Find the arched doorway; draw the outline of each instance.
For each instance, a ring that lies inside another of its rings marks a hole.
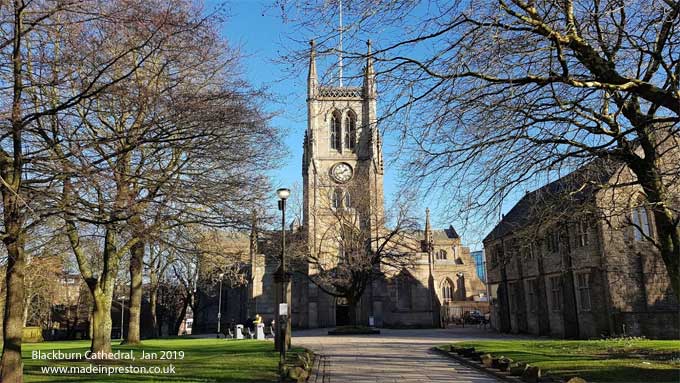
[[[336,326],[342,326],[350,324],[350,316],[349,307],[345,298],[336,298],[336,307],[335,314]]]

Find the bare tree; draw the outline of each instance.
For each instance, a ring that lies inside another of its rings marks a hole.
[[[278,134],[267,126],[268,116],[262,113],[257,101],[259,95],[238,79],[235,54],[217,37],[215,18],[203,18],[187,1],[169,6],[147,5],[171,22],[164,31],[173,35],[140,64],[136,56],[117,64],[114,71],[133,66],[140,67],[135,74],[76,108],[62,123],[72,123],[52,150],[64,182],[60,204],[71,244],[81,272],[91,290],[94,300],[92,350],[110,351],[110,307],[114,287],[113,282],[125,253],[130,253],[130,309],[128,343],[137,343],[140,339],[139,317],[141,304],[143,264],[147,244],[167,228],[199,222],[208,226],[236,225],[248,219],[248,214],[268,186],[263,174],[278,154]],[[101,264],[97,269],[80,245],[84,237],[99,238]]]
[[[330,206],[317,212],[313,219],[317,223],[316,240],[309,240],[302,231],[294,233],[291,242],[291,249],[293,270],[299,272],[322,291],[331,296],[344,299],[348,304],[350,324],[356,324],[359,319],[357,306],[366,289],[374,279],[389,273],[397,273],[403,269],[412,267],[420,248],[420,239],[413,236],[417,223],[409,213],[408,206],[397,204],[393,209],[389,209],[387,216],[382,215],[382,209],[371,208],[371,198],[361,191],[362,185],[346,185],[341,189],[325,188],[321,190],[321,206]]]
[[[117,1],[104,3],[92,1],[34,2],[15,0],[11,4],[3,3],[0,7],[0,51],[2,114],[6,120],[1,126],[0,168],[2,201],[2,239],[8,254],[8,265],[6,273],[6,309],[4,313],[3,331],[2,380],[6,382],[21,382],[23,378],[21,356],[22,317],[24,310],[24,275],[26,263],[25,245],[28,230],[51,214],[49,206],[40,196],[52,187],[58,174],[45,172],[45,167],[50,161],[47,151],[62,137],[57,124],[58,116],[125,79],[138,69],[138,64],[113,70],[121,61],[136,57],[136,64],[143,63],[150,52],[154,52],[171,34],[166,31],[171,20],[166,17],[145,17],[155,13],[129,2]]]
[[[152,321],[152,336],[157,337],[161,335],[160,331],[158,309],[159,303],[158,299],[159,293],[163,279],[176,258],[175,253],[171,246],[165,246],[161,241],[153,241],[148,244],[149,248],[148,259],[145,263],[149,280],[149,303]]]
[[[678,34],[680,3],[671,0],[629,1],[622,0],[544,1],[499,0],[495,1],[407,1],[353,1],[345,7],[346,58],[359,59],[363,50],[352,44],[353,38],[380,33],[374,56],[385,111],[381,126],[400,134],[408,182],[419,182],[426,190],[442,191],[455,210],[480,220],[495,221],[505,200],[598,159],[617,161],[631,170],[636,177],[629,181],[644,191],[647,206],[653,213],[657,236],[648,239],[660,252],[676,295],[680,296],[680,215],[678,209],[678,162],[668,160],[677,147],[680,107]],[[286,16],[295,20],[321,43],[320,51],[335,52],[337,3],[280,2]],[[287,55],[300,61],[301,55]],[[598,186],[615,187],[607,183]]]

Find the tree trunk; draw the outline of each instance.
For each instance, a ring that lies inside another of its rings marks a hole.
[[[653,213],[657,240],[660,247],[660,252],[670,280],[672,289],[676,296],[680,301],[680,228],[677,221],[678,217],[668,205],[671,200],[670,193],[663,182],[662,172],[654,159],[655,149],[651,149],[644,145],[646,160],[636,161],[629,164],[645,192],[647,200],[651,205]]]
[[[19,383],[23,381],[23,365],[21,355],[23,320],[25,256],[23,246],[23,234],[9,236],[4,240],[8,255],[6,274],[6,300],[3,325],[3,350],[1,364],[1,381],[5,383]]]
[[[94,303],[92,315],[92,328],[91,351],[94,352],[102,352],[107,353],[111,352],[111,339],[112,321],[111,317],[112,291],[103,291],[97,286],[93,292],[93,299]]]
[[[140,343],[140,320],[142,297],[143,262],[145,246],[144,242],[140,241],[133,246],[130,251],[131,256],[129,269],[131,281],[130,286],[129,314],[128,321],[128,336],[125,343],[132,344],[136,344]]]
[[[158,289],[157,285],[151,287],[149,301],[151,314],[152,324],[153,337],[159,337],[160,335],[158,319],[157,307],[158,295]]]
[[[657,235],[661,250],[661,255],[668,273],[672,288],[679,301],[680,299],[680,228],[674,221],[673,213],[665,206],[661,204],[654,204],[653,212]]]
[[[8,156],[2,147],[0,159],[0,170],[2,177],[2,202],[3,218],[6,236],[3,240],[7,253],[6,278],[6,296],[3,326],[3,350],[0,368],[0,380],[5,383],[19,383],[23,381],[23,368],[21,354],[23,323],[25,256],[24,249],[25,239],[23,229],[24,220],[23,207],[24,202],[17,196],[21,189],[23,164],[22,119],[23,66],[22,53],[23,13],[25,7],[18,1],[14,1],[14,26],[12,55],[13,75],[13,94],[11,118],[12,132],[12,154]]]
[[[176,319],[173,323],[173,328],[171,329],[172,333],[173,336],[179,334],[179,330],[184,319],[186,315],[187,309],[189,305],[189,299],[191,298],[187,298],[184,302],[178,317]]]
[[[26,290],[31,290],[29,289],[25,289],[24,292],[25,298],[23,311],[22,320],[22,326],[25,327],[27,326],[29,310],[30,300],[31,299],[28,295],[30,294],[26,294]]]

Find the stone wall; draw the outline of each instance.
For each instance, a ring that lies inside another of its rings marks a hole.
[[[662,324],[677,323],[680,307],[670,285],[670,281],[659,253],[652,243],[634,236],[634,229],[631,225],[631,210],[639,204],[640,188],[627,186],[601,190],[591,196],[589,201],[581,201],[575,213],[564,213],[551,224],[541,223],[531,240],[535,244],[530,253],[522,250],[521,242],[526,240],[526,226],[515,228],[500,237],[488,237],[484,243],[487,256],[487,278],[489,285],[494,292],[493,317],[495,327],[508,332],[524,332],[562,337],[590,338],[624,333],[652,337],[677,337],[675,330],[670,331]],[[609,182],[630,182],[633,175],[625,168],[621,168]],[[553,233],[559,237],[558,248],[548,244]],[[558,294],[553,294],[553,278],[559,281]],[[534,279],[537,284],[532,298],[529,287]],[[651,214],[648,219],[652,236],[655,230]],[[580,290],[583,280],[587,280],[588,289]],[[591,204],[597,209],[582,208]],[[537,302],[535,310],[531,304],[532,300]],[[540,324],[547,319],[547,327]]]

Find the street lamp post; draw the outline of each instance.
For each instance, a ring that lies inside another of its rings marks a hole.
[[[280,353],[280,368],[282,369],[285,363],[287,343],[287,322],[288,318],[287,295],[287,275],[285,261],[285,214],[286,200],[290,195],[290,190],[286,188],[281,188],[276,191],[279,198],[278,207],[282,211],[281,230],[281,256],[280,265],[277,274],[280,286],[279,317],[277,321],[278,325],[278,345]]]
[[[221,313],[222,293],[222,284],[224,273],[220,273],[219,276],[219,298],[218,305],[217,326],[217,338],[221,337],[220,336],[221,330]]]

